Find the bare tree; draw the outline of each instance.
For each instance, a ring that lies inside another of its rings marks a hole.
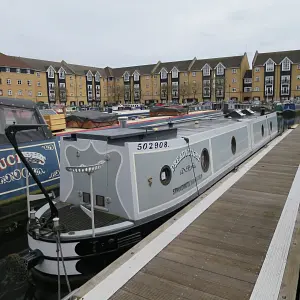
[[[189,92],[190,88],[189,90],[189,85],[187,84],[181,84],[180,86],[179,93],[181,98],[182,96],[182,103],[184,103],[184,99],[188,98]]]
[[[118,84],[115,88],[115,98],[118,104],[119,102],[120,104],[120,100],[123,99],[124,99],[124,86],[120,86]]]

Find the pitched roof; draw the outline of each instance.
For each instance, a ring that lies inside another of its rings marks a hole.
[[[79,75],[86,75],[89,70],[94,74],[98,71],[102,77],[106,77],[106,75],[104,69],[102,68],[87,66],[80,65],[74,64],[67,64],[70,69],[75,73]]]
[[[169,72],[175,67],[180,71],[188,71],[188,69],[193,60],[187,60],[183,61],[179,61],[169,62],[164,62],[160,63],[155,71],[158,73],[160,72],[162,68],[164,68]]]
[[[244,77],[245,78],[252,78],[252,70],[246,70]]]
[[[200,59],[196,60],[191,69],[192,70],[196,70],[200,71],[206,63],[207,65],[208,63],[211,68],[215,68],[220,62],[227,68],[241,67],[240,66],[244,55],[239,55],[241,56],[222,57],[218,58],[204,59]]]
[[[62,66],[67,73],[67,74],[71,74],[73,73],[63,62],[59,62],[43,60],[30,58],[20,57],[13,57],[22,61],[26,64],[30,66],[31,69],[34,69],[40,71],[47,71],[50,65],[54,68],[56,72],[57,72]]]
[[[122,77],[127,70],[131,76],[134,72],[134,71],[138,71],[140,75],[150,75],[156,65],[157,64],[148,64],[150,65],[145,65],[135,66],[116,68],[112,69],[113,75],[113,76],[118,77]]]
[[[24,68],[30,68],[30,66],[23,61],[19,59],[16,57],[6,55],[2,53],[0,53],[0,66],[7,67]]]
[[[300,63],[300,50],[288,50],[290,51],[271,52],[261,53],[257,53],[257,54],[253,62],[253,66],[262,66],[270,57],[276,64],[280,64],[282,60],[286,57],[287,57],[294,63]]]

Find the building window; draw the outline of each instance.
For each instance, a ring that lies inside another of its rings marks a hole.
[[[19,96],[23,95],[22,94],[22,90],[19,90],[18,93]]]
[[[11,96],[12,96],[12,90],[8,90],[8,95]]]
[[[48,78],[54,78],[54,72],[53,68],[49,68],[48,71]]]
[[[148,90],[146,93],[147,96],[150,96],[150,92]]]
[[[287,58],[285,58],[282,63],[282,71],[290,71],[291,63],[289,59]]]
[[[65,83],[59,83],[59,87],[61,88],[65,88]]]
[[[260,78],[259,77],[255,77],[255,81],[258,82],[260,81]]]
[[[32,90],[28,91],[28,96],[32,96],[32,91],[30,91]]]
[[[195,80],[192,82],[194,86],[195,84],[196,86],[196,81]]]
[[[88,91],[92,91],[92,85],[88,85],[87,88],[88,86]]]
[[[245,87],[244,90],[244,92],[251,92],[252,90],[252,88],[250,87]]]
[[[187,77],[188,75],[187,71],[186,73],[185,71],[184,76]]]
[[[31,80],[27,80],[28,87],[29,86],[33,85],[32,84]]]
[[[146,76],[145,79],[148,80],[151,78],[148,76]]]
[[[233,68],[235,69],[232,69],[232,74],[236,74],[237,73],[237,69]]]
[[[36,76],[39,77],[40,77],[40,72],[36,72]]]
[[[177,68],[173,68],[172,71],[172,78],[178,78],[178,72]]]
[[[22,80],[17,80],[17,84],[20,85],[22,84]]]
[[[232,88],[232,92],[236,92],[236,88]]]
[[[82,96],[82,92],[80,92],[79,95]]]
[[[273,76],[266,76],[265,79],[265,84],[273,84]]]
[[[136,71],[134,74],[134,81],[139,81],[139,75]]]
[[[95,82],[100,82],[100,75],[101,74],[97,73],[95,75]]]
[[[38,92],[37,96],[38,95],[40,98],[42,96],[42,92]]]
[[[124,81],[128,82],[129,80],[129,74],[127,71],[124,75]]]
[[[20,73],[21,71],[18,67],[16,70],[16,73]]]
[[[10,68],[7,67],[6,70],[6,72],[10,72]]]
[[[10,85],[11,85],[11,79],[7,79],[7,84]]]
[[[290,82],[290,76],[288,75],[284,75],[286,76],[281,76],[281,83],[285,84],[289,84]]]
[[[297,80],[300,80],[300,75],[297,75]]]
[[[270,59],[269,59],[266,64],[266,72],[273,72],[274,70],[274,62]]]
[[[258,92],[259,91],[259,87],[255,87],[254,91]]]
[[[54,89],[54,83],[52,82],[51,81],[48,85],[50,90]]]
[[[26,72],[28,74],[30,74],[30,69],[27,69]]]
[[[38,80],[37,85],[39,88],[41,85],[41,84]]]
[[[146,84],[146,88],[149,88],[149,84]]]
[[[70,87],[73,87],[74,86],[73,83],[70,83]]]
[[[161,70],[161,79],[167,79],[167,73],[165,69]]]
[[[224,75],[224,68],[222,64],[218,64],[217,67],[216,74],[219,75]]]
[[[203,68],[203,76],[210,76],[210,67],[207,65],[206,64]]]
[[[297,67],[298,70],[300,70],[300,64],[298,64]]]
[[[86,76],[87,76],[87,81],[92,81],[92,77],[93,77],[91,72],[88,72]]]
[[[258,67],[256,67],[255,70],[255,72],[260,72],[260,68]]]
[[[296,90],[300,90],[300,85],[297,85],[296,88]]]
[[[72,93],[70,93],[70,96],[74,96],[74,94]]]
[[[234,77],[232,80],[232,83],[236,83],[237,81],[236,77],[235,79]]]
[[[245,83],[247,84],[252,83],[252,78],[245,78],[244,80],[244,84]]]
[[[59,79],[65,79],[65,72],[62,70],[60,70],[59,75]]]
[[[196,72],[192,72],[192,76],[195,77],[196,77]]]

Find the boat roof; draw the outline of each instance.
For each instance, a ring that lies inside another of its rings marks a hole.
[[[144,128],[145,129],[127,128],[114,128],[112,129],[100,130],[96,131],[82,132],[71,134],[71,138],[87,139],[94,140],[100,140],[105,141],[123,139],[127,139],[133,137],[138,137],[142,139],[143,138],[147,136],[153,135],[157,135],[158,131],[148,128],[150,129]],[[170,133],[171,131],[176,132],[177,128],[167,128],[159,130],[159,133],[166,132]]]
[[[36,108],[36,104],[33,101],[25,99],[10,98],[6,97],[1,97],[0,100],[0,105],[11,106],[15,107],[24,108],[34,109]]]

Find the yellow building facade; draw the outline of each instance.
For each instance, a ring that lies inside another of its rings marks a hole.
[[[131,103],[141,103],[147,105],[153,103],[175,103],[208,102],[219,103],[230,100],[239,101],[260,100],[266,100],[270,101],[292,99],[300,99],[300,50],[266,53],[256,53],[253,60],[251,69],[246,52],[239,56],[199,59],[195,57],[189,60],[168,62],[159,61],[153,64],[118,68],[102,68],[71,64],[64,61],[58,62],[11,56],[0,53],[0,97],[22,98],[52,104],[101,106]]]

